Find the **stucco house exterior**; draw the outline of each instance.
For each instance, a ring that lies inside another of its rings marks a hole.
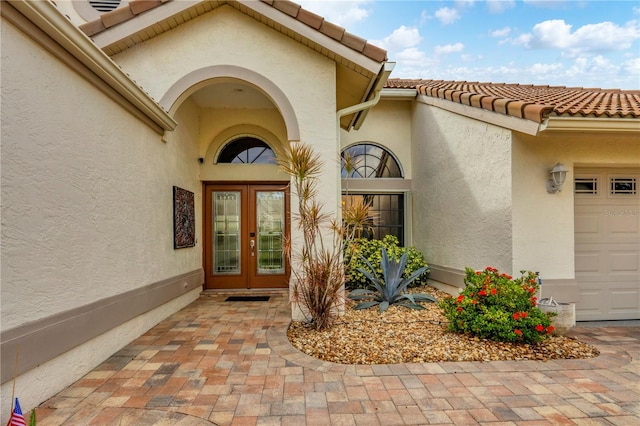
[[[405,244],[417,247],[430,263],[432,284],[455,292],[462,284],[464,268],[493,266],[512,274],[524,269],[541,272],[544,294],[576,305],[578,320],[640,319],[640,91],[628,91],[425,80],[395,79],[385,51],[289,1],[258,0],[182,1],[105,0],[98,8],[86,1],[62,2],[10,0],[2,3],[1,316],[2,412],[8,412],[13,376],[24,407],[33,407],[77,379],[161,320],[195,300],[203,289],[242,289],[289,288],[291,267],[281,253],[283,240],[300,238],[291,218],[288,178],[275,163],[290,143],[307,142],[324,160],[319,197],[328,213],[339,216],[346,179],[338,157],[345,151],[359,158],[361,166],[349,181],[349,195],[371,200],[377,213],[376,235],[394,234]],[[192,200],[193,228],[189,244],[176,245],[175,187]],[[559,162],[568,170],[562,191],[547,187],[551,169]]]

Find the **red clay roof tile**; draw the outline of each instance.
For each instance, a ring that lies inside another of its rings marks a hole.
[[[101,14],[100,18],[106,29],[123,22],[129,20],[135,16],[130,7],[121,7],[108,12]]]
[[[340,41],[345,33],[345,29],[337,25],[325,20],[321,25],[319,31],[324,34],[338,41]]]
[[[277,0],[270,4],[275,8],[288,15],[295,18],[297,16],[301,6],[293,2],[289,1]]]
[[[132,1],[130,5],[131,12],[135,15],[137,15],[141,13],[156,7],[163,3],[159,0],[139,0],[135,1]]]
[[[421,94],[432,97],[436,97],[504,114],[539,122],[551,114],[562,115],[628,118],[640,118],[640,91],[632,90],[581,88],[571,88],[560,86],[542,86],[496,83],[483,83],[459,81],[427,80],[397,79],[389,79],[385,87],[415,89]]]
[[[348,32],[343,28],[327,21],[322,17],[312,12],[306,10],[296,3],[288,0],[259,0],[262,2],[312,28],[375,61],[382,62],[387,60],[387,51],[369,43],[367,41]],[[112,11],[102,14],[100,19],[80,25],[80,29],[87,35],[91,37],[113,26],[135,18],[138,15],[173,0],[130,0],[127,4]],[[234,2],[232,0],[219,0],[221,4]]]

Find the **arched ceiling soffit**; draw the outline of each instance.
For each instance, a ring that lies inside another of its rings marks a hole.
[[[277,109],[282,116],[286,128],[288,141],[295,141],[300,140],[300,133],[297,118],[289,100],[279,87],[269,79],[251,70],[235,66],[217,65],[194,71],[184,76],[174,83],[160,100],[160,105],[166,109],[173,116],[181,104],[190,96],[199,106],[208,108],[223,107],[234,107],[247,108],[246,102],[255,101],[253,108],[271,107]],[[226,94],[232,95],[225,99]]]

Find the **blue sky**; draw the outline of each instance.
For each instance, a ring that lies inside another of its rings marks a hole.
[[[414,1],[392,0],[326,0],[318,1],[294,0],[304,7],[345,28],[350,32],[386,49],[390,60],[398,63],[391,77],[476,81],[606,88],[640,89],[640,0],[607,1],[579,0],[466,0],[450,1],[430,0]]]

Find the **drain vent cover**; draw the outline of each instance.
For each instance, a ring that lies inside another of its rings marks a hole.
[[[224,301],[229,302],[233,302],[238,301],[243,302],[268,301],[270,297],[271,296],[230,296]]]

